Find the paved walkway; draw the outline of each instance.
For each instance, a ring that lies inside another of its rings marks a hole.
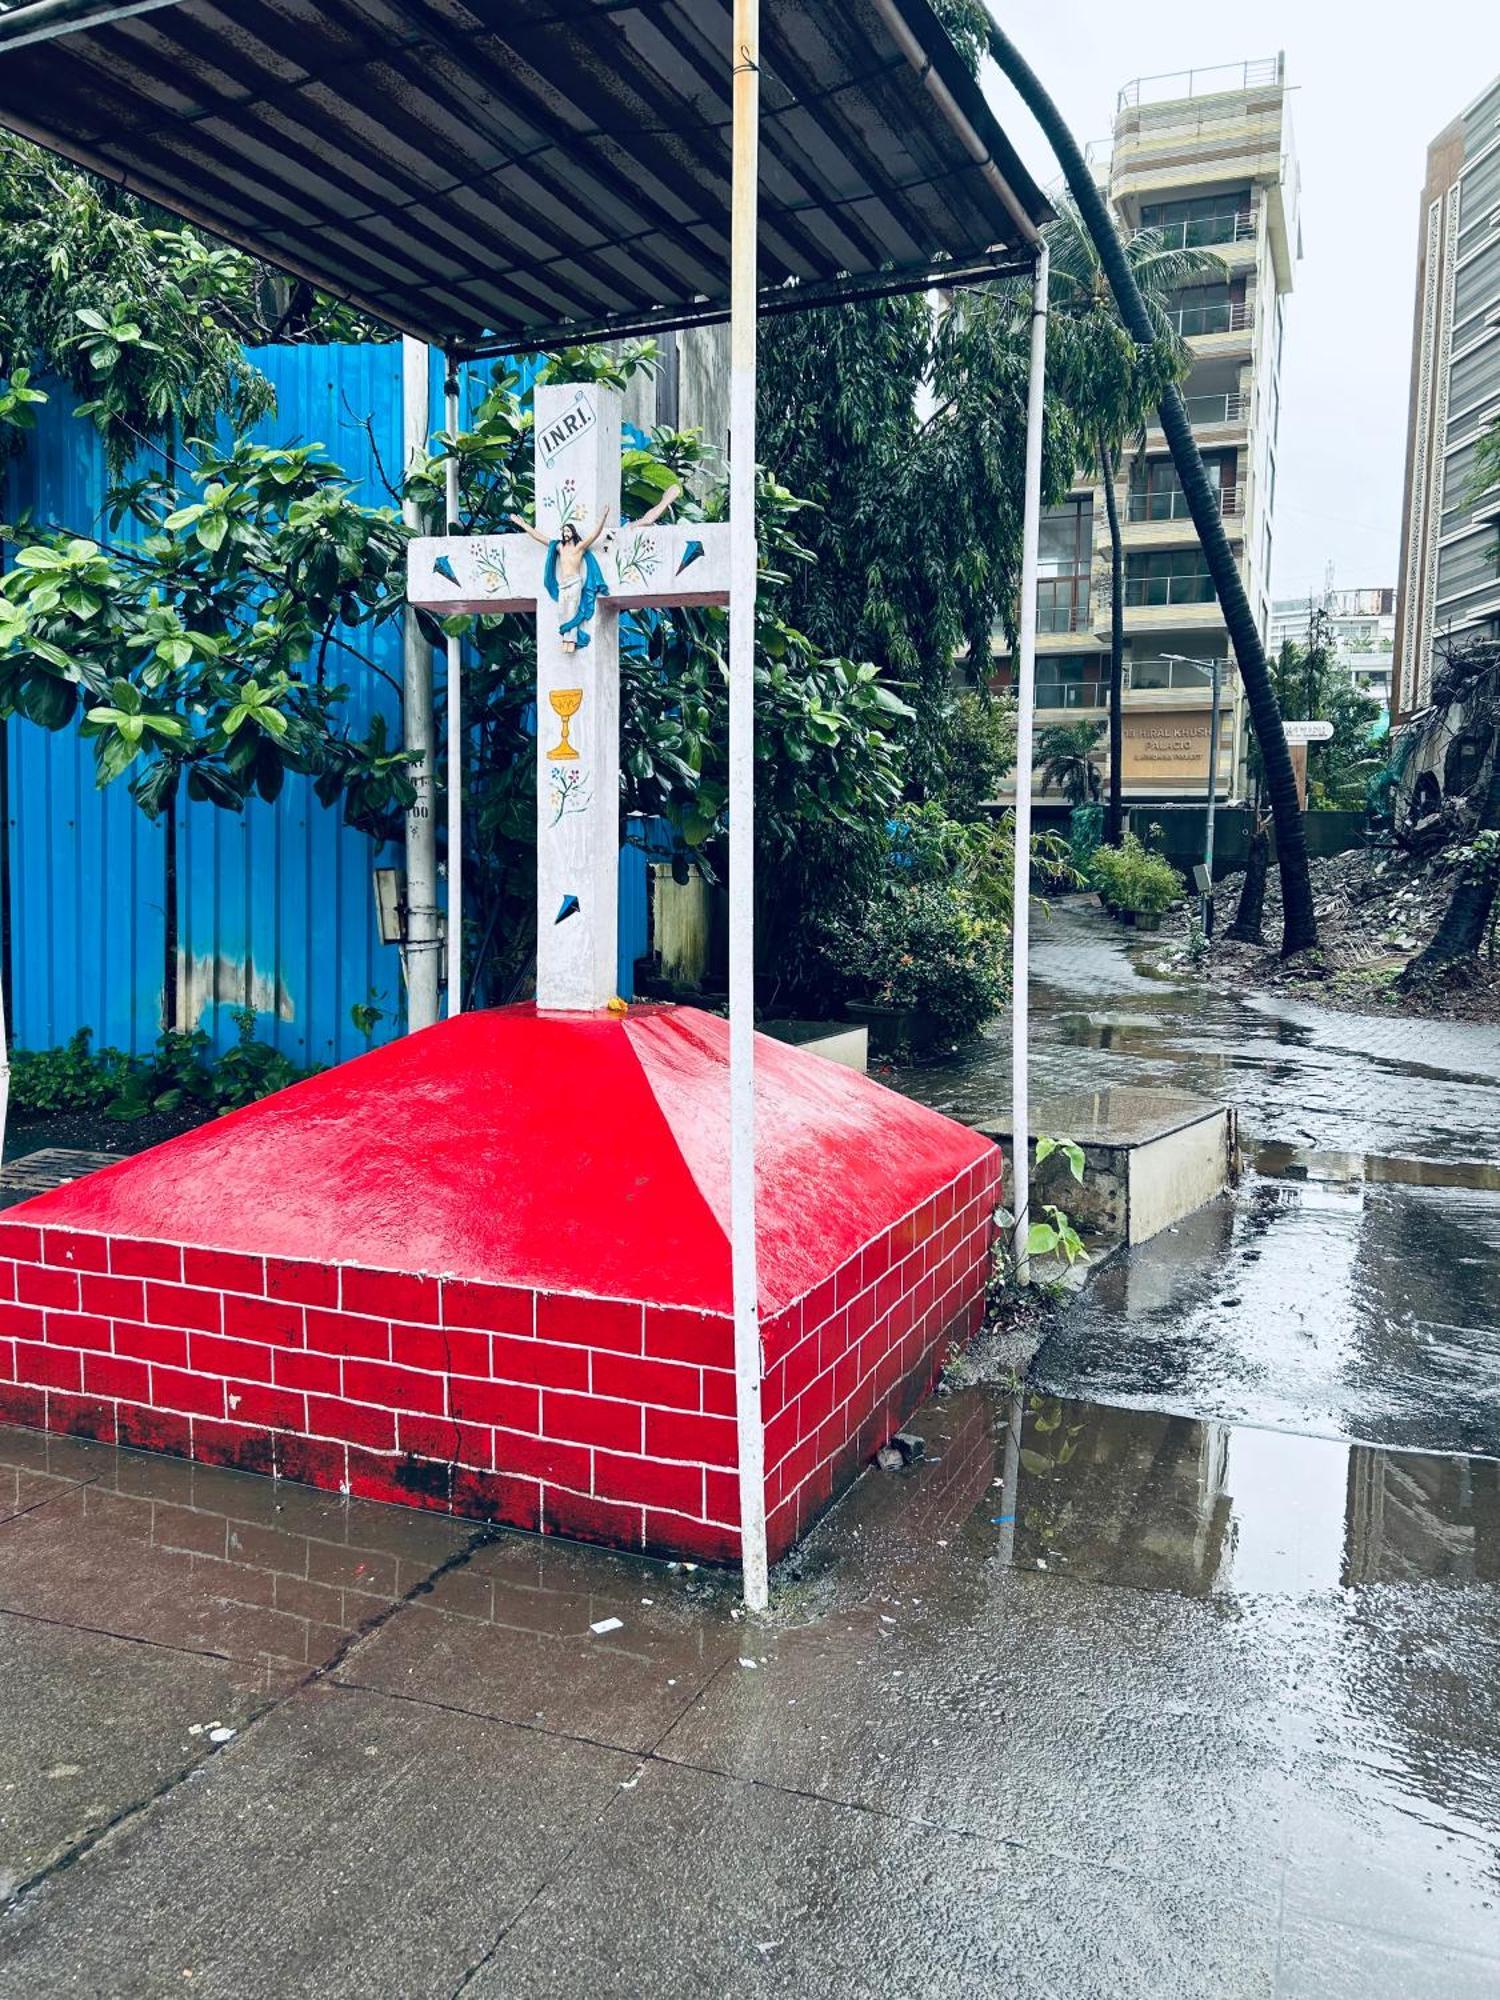
[[[1041,1357],[1046,1392],[1022,1409],[998,1389],[961,1390],[921,1413],[928,1455],[903,1473],[866,1475],[781,1577],[768,1620],[740,1617],[731,1578],[504,1534],[81,1442],[0,1430],[0,2000],[80,1996],[458,1996],[1010,1995],[1075,2000],[1494,2000],[1500,1978],[1500,1465],[1350,1439],[1470,1446],[1494,1419],[1495,1266],[1496,1051],[1452,1033],[1253,1008],[1144,980],[1106,927],[1065,911],[1038,951],[1040,1068],[1058,1090],[1104,1082],[1190,1083],[1238,1103],[1263,1165],[1238,1194],[1104,1275]],[[1005,1053],[1000,1047],[907,1081],[975,1116],[994,1108]]]

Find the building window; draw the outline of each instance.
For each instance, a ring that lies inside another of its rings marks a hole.
[[[1038,630],[1045,633],[1065,633],[1089,629],[1093,529],[1091,496],[1085,496],[1045,510],[1039,528]]]
[[[1127,557],[1125,599],[1127,606],[1158,606],[1214,602],[1215,593],[1204,555],[1198,548],[1133,554]]]
[[[1190,512],[1174,463],[1168,458],[1148,460],[1133,472],[1127,510],[1130,521],[1164,521],[1190,518]],[[1235,456],[1231,454],[1205,457],[1203,463],[1209,484],[1220,504],[1222,513],[1236,511],[1234,476]]]
[[[1231,242],[1253,232],[1251,190],[1246,188],[1195,198],[1142,204],[1140,226],[1160,231],[1168,248],[1202,247]]]
[[[1165,309],[1165,316],[1176,332],[1184,338],[1224,333],[1244,327],[1248,322],[1244,300],[1236,300],[1229,285],[1206,284],[1181,288]]]

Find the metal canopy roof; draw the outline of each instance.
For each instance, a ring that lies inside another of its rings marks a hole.
[[[731,0],[124,0],[38,0],[0,11],[0,122],[413,334],[448,347],[502,351],[727,316]],[[925,0],[763,0],[759,255],[763,310],[908,288],[1013,268],[1049,212]]]

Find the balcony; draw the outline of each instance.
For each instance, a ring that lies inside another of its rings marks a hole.
[[[1147,491],[1131,490],[1127,503],[1127,520],[1132,523],[1156,523],[1192,519],[1186,498],[1180,487]],[[1240,516],[1243,510],[1243,489],[1234,484],[1217,488],[1216,495],[1222,516]]]
[[[1035,686],[1035,706],[1040,711],[1082,711],[1107,709],[1109,700],[1108,682],[1102,679],[1062,680],[1040,677],[1040,671]]]
[[[1117,92],[1117,116],[1126,110],[1232,92],[1247,92],[1276,86],[1283,81],[1283,57],[1268,58],[1153,75],[1132,80]]]
[[[1216,215],[1163,224],[1147,225],[1153,228],[1163,248],[1169,250],[1200,248],[1221,249],[1239,244],[1252,244],[1256,236],[1256,218],[1253,209],[1240,209]]]
[[[1249,420],[1250,398],[1239,392],[1221,394],[1197,395],[1184,397],[1184,405],[1189,421],[1195,428],[1228,425],[1245,425]]]
[[[1186,572],[1173,575],[1157,575],[1126,578],[1124,603],[1127,610],[1132,609],[1214,604],[1216,600],[1212,578],[1205,573]]]
[[[1254,309],[1250,302],[1225,300],[1206,304],[1181,307],[1164,312],[1165,321],[1184,339],[1251,331],[1253,327]]]
[[[1192,660],[1154,655],[1132,657],[1129,670],[1129,684],[1132,692],[1149,692],[1165,690],[1181,690],[1199,692],[1211,698],[1211,667],[1217,663],[1223,689],[1232,663],[1227,655]]]

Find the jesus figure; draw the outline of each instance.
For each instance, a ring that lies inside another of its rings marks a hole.
[[[514,513],[511,522],[547,550],[543,579],[545,589],[558,605],[560,641],[565,655],[589,646],[589,627],[599,595],[608,595],[608,586],[592,550],[608,522],[610,508],[606,503],[588,539],[581,539],[575,524],[565,524],[557,538],[550,538]],[[682,493],[681,485],[674,483],[657,503],[634,524],[643,528],[655,524]]]

